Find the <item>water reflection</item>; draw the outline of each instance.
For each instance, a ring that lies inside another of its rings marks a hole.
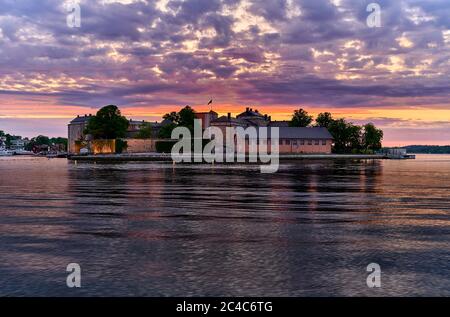
[[[450,294],[449,243],[450,156],[424,156],[415,161],[316,161],[284,162],[277,174],[260,174],[258,166],[245,165],[211,166],[182,165],[174,166],[162,163],[76,164],[62,160],[30,159],[0,159],[0,257],[0,295],[90,295],[153,296],[228,295],[241,296],[410,295],[446,295]],[[83,287],[77,291],[65,287],[65,266],[71,262],[81,263],[83,273]],[[375,290],[367,288],[365,267],[372,262],[380,263],[383,271],[383,288]]]

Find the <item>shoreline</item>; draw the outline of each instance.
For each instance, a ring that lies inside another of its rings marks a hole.
[[[143,161],[154,161],[173,162],[172,158],[170,154],[156,153],[143,153],[141,154],[115,154],[83,155],[69,155],[67,160],[74,161],[82,161],[105,162],[120,162]],[[350,160],[359,160],[363,159],[368,160],[373,160],[390,159],[385,155],[373,154],[369,155],[361,154],[280,154],[279,157],[280,161],[285,160],[337,160],[341,159]],[[228,162],[215,162],[219,164],[225,164]]]

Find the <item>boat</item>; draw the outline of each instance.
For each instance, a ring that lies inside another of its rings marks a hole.
[[[9,150],[4,149],[0,149],[0,156],[13,156],[14,154],[14,152]]]
[[[408,154],[406,149],[402,148],[390,148],[383,150],[380,154],[386,155],[385,156],[386,158],[396,160],[412,160],[416,159],[416,155],[410,154]]]
[[[46,157],[49,158],[67,158],[68,154],[65,152],[54,152],[46,154]]]
[[[35,154],[31,151],[21,150],[15,150],[14,153],[16,155],[27,156],[31,156]]]

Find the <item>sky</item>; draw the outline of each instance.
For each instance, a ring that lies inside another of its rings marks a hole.
[[[238,114],[248,106],[281,120],[289,119],[295,109],[304,108],[312,114],[327,111],[358,124],[372,122],[385,131],[384,145],[433,144],[450,145],[450,0],[201,0],[93,0],[79,1],[81,27],[71,27],[67,5],[74,1],[52,0],[0,0],[0,129],[13,134],[31,137],[37,135],[66,136],[68,122],[77,115],[93,114],[104,105],[116,104],[128,118],[160,121],[163,114],[190,105],[199,111],[208,110],[207,102],[213,98],[213,109],[221,114]],[[367,7],[372,1],[380,6],[380,27],[369,27]]]

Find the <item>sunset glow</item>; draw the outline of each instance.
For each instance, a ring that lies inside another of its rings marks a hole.
[[[63,1],[47,0],[37,2],[0,0],[0,130],[29,137],[39,134],[62,137],[66,134],[68,122],[77,115],[93,113],[106,104],[117,104],[128,118],[159,121],[165,113],[190,105],[199,111],[209,110],[208,101],[214,99],[212,109],[221,114],[237,114],[247,107],[256,108],[278,120],[289,120],[293,111],[301,107],[314,115],[327,111],[356,123],[373,122],[385,131],[384,145],[430,144],[450,144],[450,75],[450,1],[380,0],[382,24],[380,28],[367,27],[367,1],[293,0],[262,1],[254,0],[237,0],[81,1],[81,28],[71,28],[66,25],[67,14]]]

